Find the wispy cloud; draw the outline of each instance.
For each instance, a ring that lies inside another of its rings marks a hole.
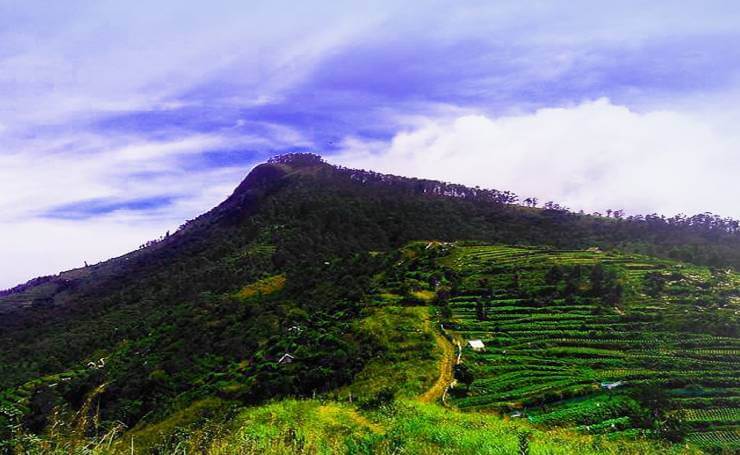
[[[494,144],[511,148],[508,155],[533,156],[513,142],[521,137],[507,126],[519,118],[522,124],[546,130],[571,127],[567,120],[587,109],[598,110],[598,118],[662,128],[655,141],[668,144],[670,121],[681,127],[675,147],[708,139],[715,158],[703,160],[702,175],[715,176],[736,165],[728,135],[739,118],[735,106],[740,98],[740,51],[726,44],[740,39],[740,7],[734,2],[615,2],[597,5],[593,2],[433,1],[423,7],[394,1],[342,4],[334,2],[249,2],[222,0],[206,4],[167,0],[142,7],[120,2],[72,0],[61,3],[0,1],[0,233],[22,244],[0,243],[0,288],[18,280],[80,263],[80,256],[101,257],[117,254],[209,208],[230,192],[252,164],[274,153],[307,149],[348,159],[350,149],[356,161],[407,174],[418,174],[422,160],[450,164],[447,155],[463,159],[471,172],[436,176],[469,182],[490,159],[483,153],[433,155],[444,141],[477,151]],[[735,207],[721,198],[688,194],[664,210],[691,211],[700,206],[729,214]],[[625,136],[594,127],[604,141],[628,143],[637,150],[654,144],[639,139],[649,135],[644,126],[619,129]],[[539,179],[510,181],[500,179],[490,184],[527,193],[546,192]],[[603,163],[598,155],[581,153],[577,165],[598,170]],[[556,189],[544,196],[590,205],[587,200]],[[624,202],[636,210],[650,207],[634,198],[614,198],[613,203]],[[21,245],[30,239],[24,233],[33,233],[45,248]],[[612,184],[595,187],[620,196],[626,194]],[[499,144],[491,136],[502,129],[511,137]],[[576,145],[596,145],[599,138],[591,135]],[[705,116],[714,132],[700,135]],[[610,105],[587,103],[608,96]],[[67,234],[70,242],[45,241]],[[376,155],[357,155],[360,147]],[[419,150],[405,150],[404,140]]]

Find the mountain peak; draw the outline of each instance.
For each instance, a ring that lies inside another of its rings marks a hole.
[[[290,153],[272,157],[266,162],[255,166],[235,190],[234,194],[240,194],[246,191],[252,191],[271,187],[285,175],[320,168],[332,168],[333,166],[329,164],[319,155],[311,153]]]
[[[270,164],[281,164],[296,168],[309,167],[328,164],[320,155],[306,152],[299,153],[290,153],[274,156],[269,159],[267,163]]]

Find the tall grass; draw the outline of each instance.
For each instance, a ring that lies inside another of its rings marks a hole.
[[[517,454],[525,439],[529,454],[585,454],[617,454],[622,455],[654,453],[700,453],[684,447],[662,445],[649,441],[613,441],[563,430],[550,431],[538,430],[523,422],[506,420],[492,415],[456,412],[436,405],[407,400],[398,401],[377,410],[363,412],[346,403],[322,403],[316,400],[286,400],[262,407],[246,410],[238,417],[238,429],[213,443],[205,453],[217,455],[236,454],[499,454]]]

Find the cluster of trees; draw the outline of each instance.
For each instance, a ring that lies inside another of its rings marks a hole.
[[[170,232],[166,230],[166,233],[158,238],[153,240],[148,241],[143,244],[139,246],[139,249],[143,249],[151,247],[161,243],[170,237]]]
[[[676,330],[699,333],[710,333],[718,336],[737,337],[740,333],[740,329],[733,318],[719,311],[729,305],[731,299],[740,297],[740,290],[718,286],[718,280],[724,272],[716,269],[712,271],[712,278],[707,281],[700,281],[688,277],[678,272],[668,273],[657,271],[650,272],[645,275],[643,283],[644,292],[651,297],[656,298],[663,294],[669,293],[682,298],[685,305],[691,305],[709,311],[703,312],[701,318],[682,318],[672,321]],[[674,283],[681,283],[677,286],[669,286]]]
[[[513,192],[493,189],[485,189],[444,182],[382,174],[372,171],[353,169],[337,166],[330,167],[337,174],[343,175],[356,182],[367,185],[379,184],[391,186],[403,190],[427,195],[465,199],[502,205],[518,205],[521,199],[521,205],[527,207],[537,207],[539,202],[538,197],[521,198]],[[712,233],[736,234],[740,232],[740,221],[727,217],[723,217],[708,212],[691,216],[680,214],[671,217],[655,214],[626,216],[623,209],[606,209],[606,217],[659,229],[668,228],[678,228],[705,234]],[[302,167],[307,166],[328,166],[320,155],[308,153],[292,153],[270,158],[270,163]],[[553,201],[548,201],[542,206],[545,211],[573,213],[567,208]],[[603,217],[603,213],[595,212],[590,216],[597,218]]]
[[[556,298],[563,298],[569,304],[576,304],[578,298],[595,298],[602,303],[595,310],[601,312],[607,308],[618,307],[622,305],[624,290],[622,282],[614,271],[606,268],[598,262],[590,268],[579,265],[568,267],[557,265],[550,267],[544,275],[544,282],[547,286],[535,291],[526,288],[522,288],[519,284],[519,271],[513,270],[511,285],[508,291],[520,298],[527,299],[531,305],[540,306],[551,305]],[[489,303],[493,298],[495,290],[489,286],[488,280],[482,278],[479,283],[481,296],[475,301],[476,320],[483,321],[488,320]],[[440,309],[440,314],[443,320],[450,318],[452,314],[446,299],[437,298]]]
[[[657,228],[673,227],[707,234],[711,233],[718,234],[727,234],[732,235],[740,233],[740,221],[728,217],[724,217],[708,212],[691,216],[680,214],[670,217],[656,214],[642,215],[633,215],[623,218],[623,211],[614,211],[613,216],[619,219],[623,219],[628,222],[637,223],[643,223],[649,226]]]
[[[35,278],[27,282],[13,287],[6,290],[0,290],[0,297],[9,296],[15,294],[19,294],[32,289],[40,285],[53,281],[56,278],[52,275]]]
[[[403,177],[371,171],[347,168],[342,166],[332,166],[334,171],[349,178],[354,181],[364,185],[387,185],[403,191],[410,191],[420,194],[482,201],[498,204],[516,204],[519,200],[517,195],[509,191],[504,191],[483,189],[479,187],[471,188],[463,185],[423,179]],[[270,158],[269,163],[303,167],[308,166],[319,166],[327,164],[320,155],[308,153],[292,153]]]
[[[182,401],[217,395],[248,403],[283,395],[305,395],[325,391],[348,382],[362,366],[373,340],[359,340],[351,331],[351,323],[362,312],[362,299],[371,276],[383,265],[380,257],[365,254],[340,257],[313,256],[308,245],[302,244],[301,258],[283,250],[281,271],[288,276],[286,288],[273,295],[242,299],[235,297],[236,289],[278,269],[271,258],[260,260],[240,254],[244,240],[234,241],[235,230],[217,230],[200,245],[181,245],[189,254],[179,255],[164,251],[149,254],[145,261],[100,287],[94,286],[77,295],[71,313],[57,315],[56,325],[38,318],[36,325],[6,334],[7,349],[0,353],[3,387],[11,387],[38,376],[79,369],[90,355],[106,357],[105,368],[85,370],[66,382],[60,382],[52,389],[42,386],[31,395],[30,408],[24,420],[29,429],[40,430],[49,422],[50,410],[58,406],[75,407],[96,386],[105,381],[108,385],[95,404],[103,421],[120,421],[131,427],[146,415],[150,420],[167,414]],[[286,245],[304,241],[287,233],[278,240]],[[296,357],[294,362],[283,365],[276,361],[286,352]]]
[[[639,408],[631,408],[629,415],[632,422],[638,427],[652,430],[654,435],[672,442],[681,442],[690,428],[685,420],[685,416],[676,400],[671,400],[664,389],[659,385],[646,383],[632,386],[629,391],[630,395],[643,405]]]
[[[496,204],[501,205],[516,204],[519,200],[517,195],[509,191],[503,191],[487,189],[482,189],[478,187],[471,188],[463,185],[422,179],[410,178],[378,173],[370,171],[359,171],[351,169],[339,169],[344,172],[353,180],[362,184],[382,184],[424,195],[456,198]]]

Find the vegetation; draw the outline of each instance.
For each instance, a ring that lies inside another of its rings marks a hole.
[[[268,277],[246,286],[237,293],[237,296],[242,298],[247,299],[257,296],[265,296],[273,294],[282,290],[286,282],[286,277],[281,274]]]
[[[7,452],[130,452],[132,440],[136,451],[202,451],[214,453],[301,452],[497,452],[528,449],[532,453],[681,451],[643,438],[682,439],[719,450],[734,450],[737,430],[737,275],[727,268],[740,267],[740,235],[733,221],[707,215],[689,218],[591,216],[571,213],[552,203],[540,209],[532,200],[520,206],[514,194],[328,166],[314,155],[290,155],[257,167],[224,203],[173,232],[121,258],[29,282],[0,295],[0,447]],[[527,419],[507,421],[493,415],[462,413],[425,401],[442,401],[466,411],[522,412]],[[455,346],[473,337],[484,340],[485,351],[464,350],[458,365]],[[604,392],[600,384],[621,382],[626,383]],[[638,438],[636,442],[610,441],[611,437]],[[459,386],[449,389],[454,371]]]
[[[737,389],[740,384],[738,317],[740,313],[740,275],[733,272],[620,253],[495,246],[457,246],[441,263],[455,271],[459,283],[449,302],[453,312],[447,327],[465,339],[481,338],[487,346],[484,351],[463,350],[463,360],[474,376],[470,387],[453,394],[453,403],[463,409],[495,409],[505,412],[521,412],[530,422],[547,425],[577,425],[583,432],[655,435],[678,442],[686,436],[708,448],[712,446],[697,434],[706,430],[722,436],[716,416],[721,416],[726,435],[722,441],[731,441],[740,426],[736,410]],[[725,442],[719,448],[740,448]],[[712,401],[696,400],[710,396]]]
[[[674,451],[690,453],[690,450],[671,449],[647,442],[621,443],[585,436],[577,436],[567,432],[533,430],[527,425],[503,420],[497,417],[483,414],[464,414],[438,406],[403,400],[375,411],[363,414],[347,404],[289,400],[247,411],[238,417],[239,430],[221,439],[210,448],[210,453],[218,454],[297,453],[356,453],[377,454],[406,453],[425,454],[448,453],[479,454],[517,454],[521,445],[519,435],[525,435],[530,454],[637,454]]]
[[[358,322],[357,332],[364,334],[376,347],[375,351],[351,384],[338,390],[333,396],[341,400],[352,400],[362,403],[373,399],[385,391],[390,391],[393,396],[411,398],[421,394],[431,386],[437,378],[437,368],[438,358],[441,354],[435,344],[433,330],[429,322],[429,308],[425,306],[399,306],[391,304],[380,303],[367,311],[368,316]]]

